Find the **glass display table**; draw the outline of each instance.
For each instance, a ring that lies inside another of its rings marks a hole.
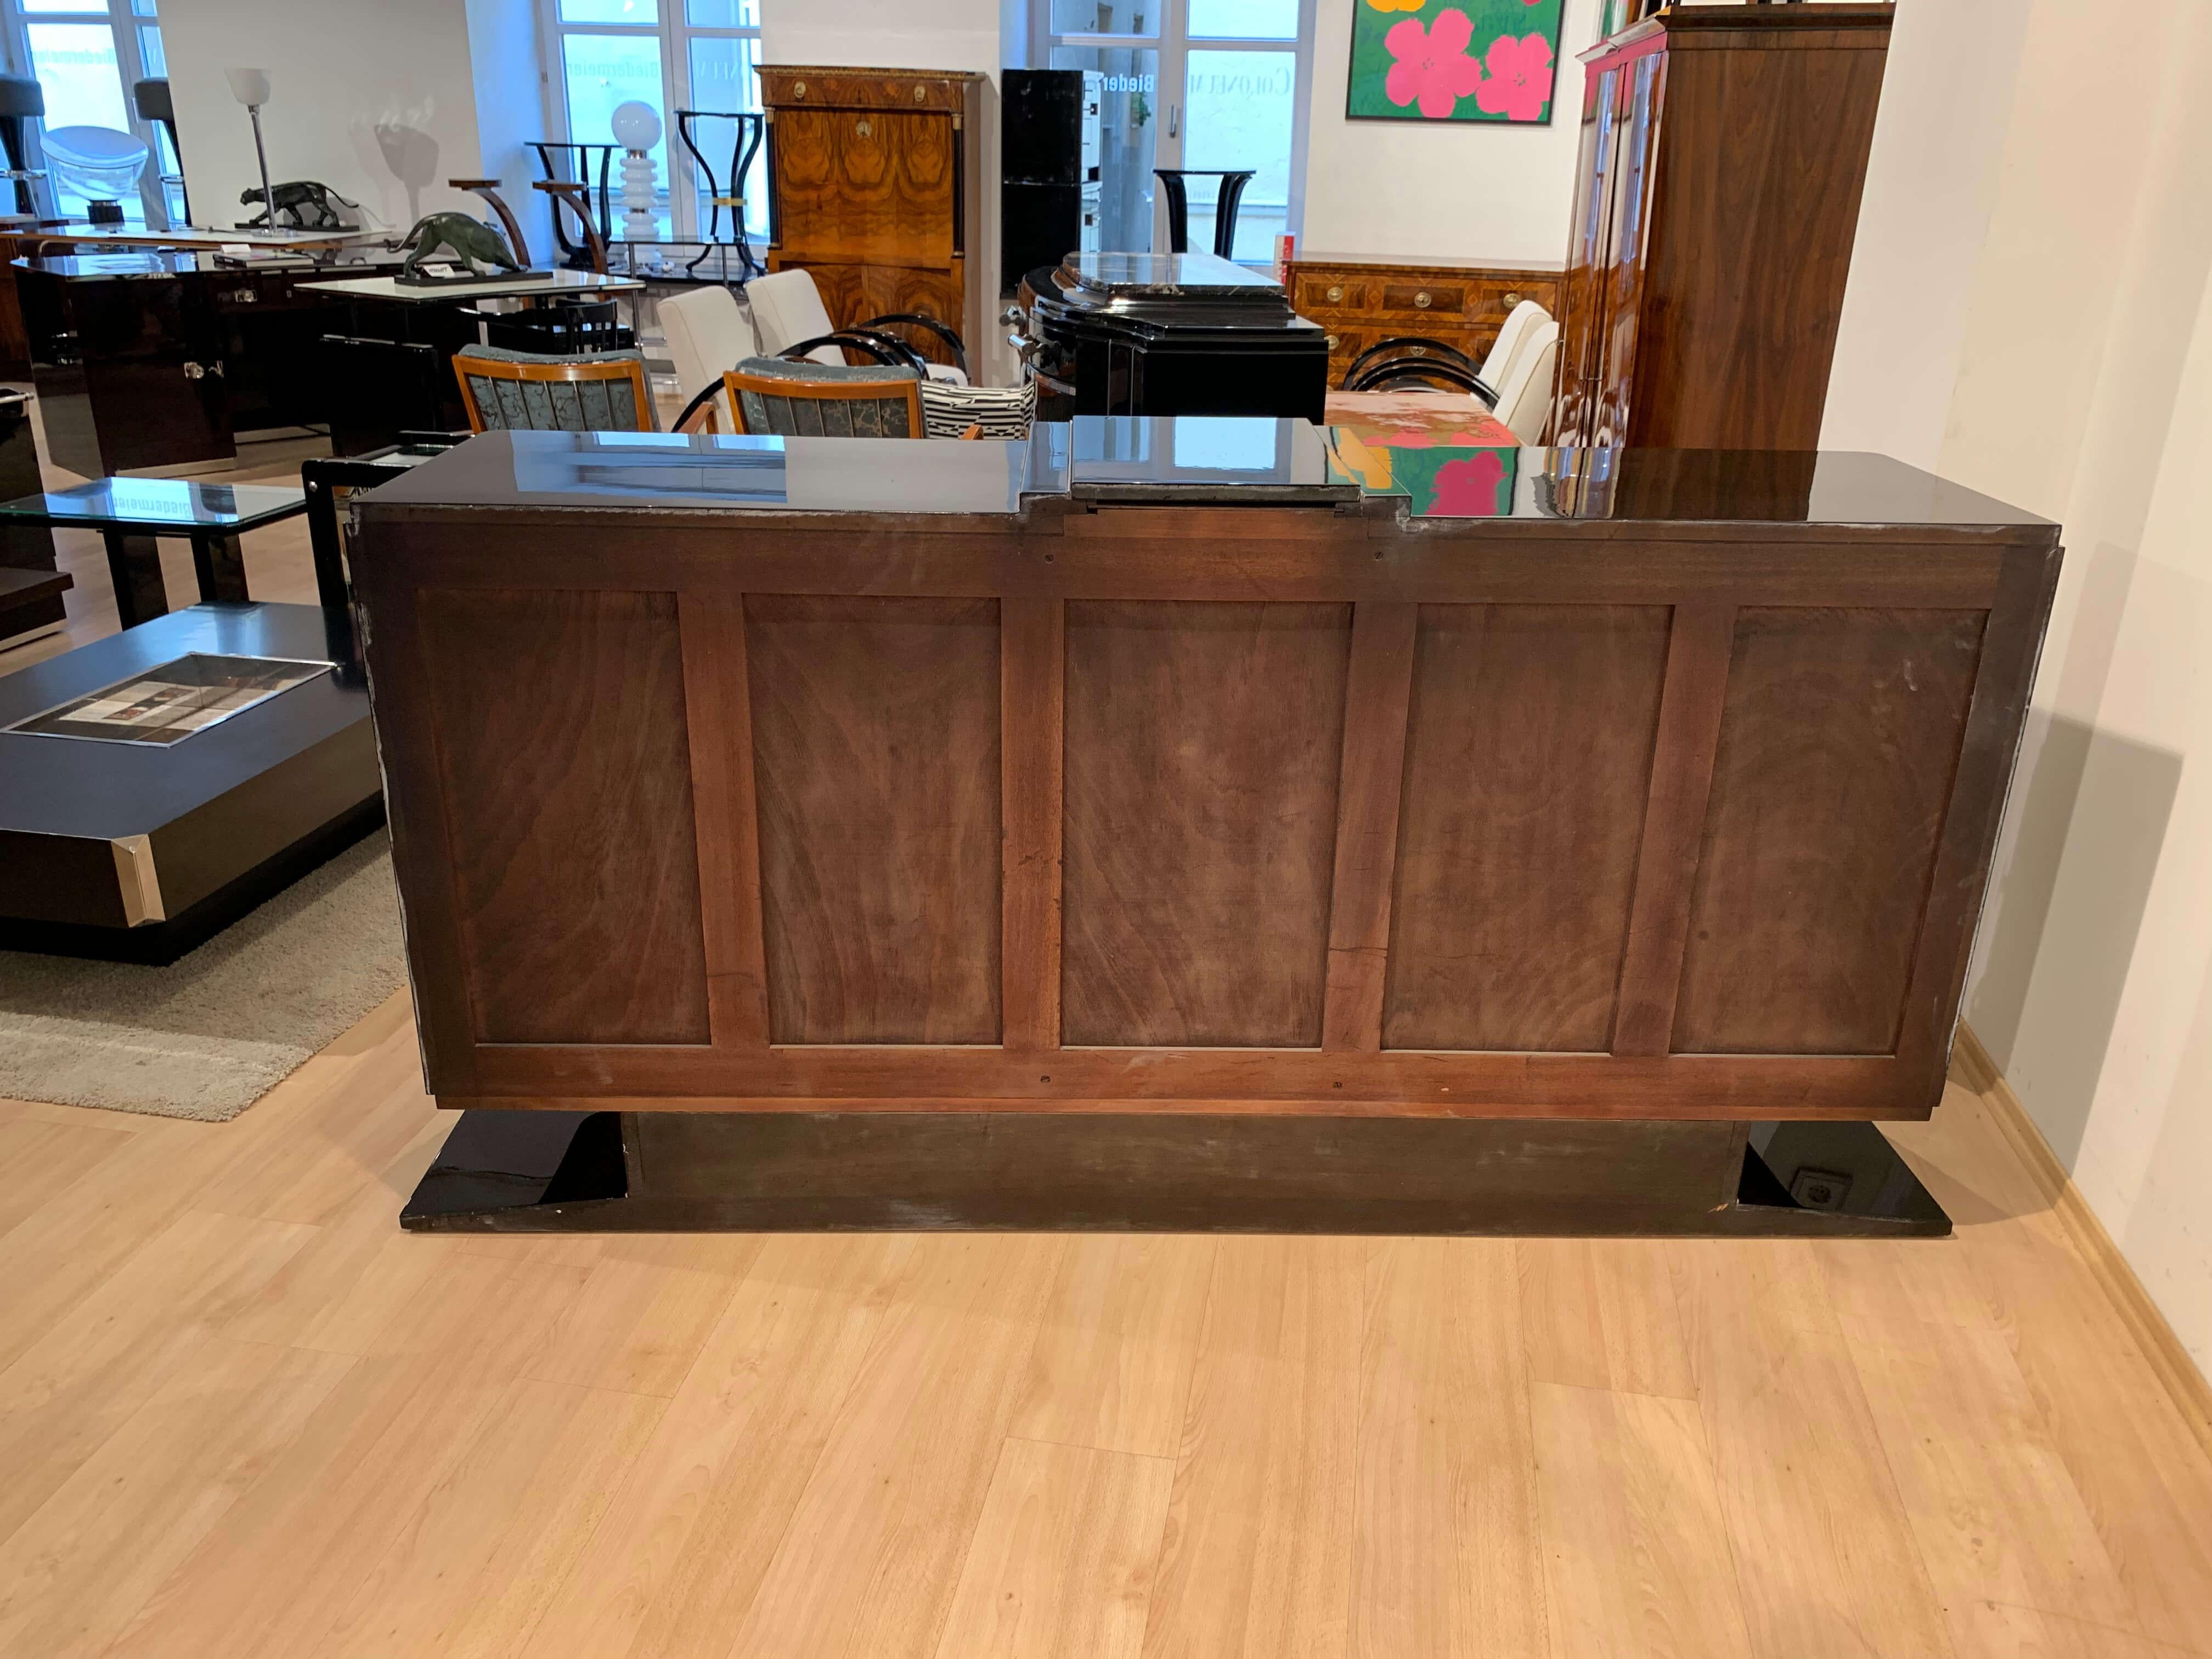
[[[121,627],[127,629],[169,612],[157,544],[161,537],[183,537],[191,543],[200,599],[209,602],[244,602],[249,599],[240,543],[241,533],[305,513],[307,504],[304,491],[292,487],[219,484],[174,479],[113,477],[0,503],[0,526],[34,526],[100,531],[103,534]]]

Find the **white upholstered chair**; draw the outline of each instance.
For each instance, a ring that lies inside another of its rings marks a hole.
[[[659,305],[659,314],[683,398],[688,402],[708,386],[720,385],[723,374],[744,360],[761,354],[754,327],[730,289],[719,284],[704,286],[663,299]],[[726,394],[717,399],[718,430],[726,433],[740,430]]]
[[[1480,380],[1495,388],[1510,374],[1516,353],[1528,337],[1530,331],[1540,323],[1553,320],[1550,313],[1538,301],[1523,300],[1512,310],[1479,369]]]
[[[1560,330],[1557,322],[1547,317],[1528,328],[1502,382],[1492,382],[1498,394],[1492,412],[1525,447],[1541,444],[1552,412],[1553,382],[1560,349]]]
[[[781,355],[795,344],[833,332],[835,329],[812,276],[804,269],[790,269],[753,278],[745,286],[763,355]],[[807,353],[809,359],[830,366],[846,362],[841,347],[825,344]],[[930,378],[965,384],[968,376],[958,368],[932,362],[927,366]],[[884,318],[858,324],[857,328],[866,329]]]

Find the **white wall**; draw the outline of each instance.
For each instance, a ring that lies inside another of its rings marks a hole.
[[[477,173],[482,162],[465,0],[165,0],[161,24],[185,167],[196,212],[203,222],[226,225],[249,216],[237,207],[240,192],[259,183],[246,112],[233,100],[222,72],[228,66],[267,69],[274,91],[263,118],[272,179],[319,179],[399,228],[422,211],[482,204],[444,186],[447,178]]]
[[[526,142],[550,136],[534,0],[465,0],[465,16],[477,122],[481,176],[502,179],[501,196],[518,216],[535,263],[548,264],[556,259],[549,198],[530,187],[541,171]],[[492,217],[478,198],[472,198],[469,210],[482,219]],[[447,177],[467,176],[457,167]]]
[[[1583,69],[1575,58],[1594,43],[1601,10],[1598,0],[1567,0],[1550,124],[1544,127],[1346,119],[1352,9],[1366,0],[1318,0],[1302,252],[1345,255],[1392,254],[1473,258],[1509,266],[1525,260],[1555,265],[1565,258],[1579,140]]]
[[[1905,0],[1895,19],[1820,441],[1825,448],[1881,451],[1926,468],[1935,467],[1941,453],[1966,325],[1969,289],[1990,226],[2029,8],[2019,0]]]
[[[1899,41],[1917,37],[1929,60],[1893,62],[1855,268],[1827,437],[1894,451],[2063,522],[2068,556],[1968,992],[1966,1012],[2041,1129],[2201,1367],[2212,1364],[2212,166],[2197,114],[2212,100],[2212,9],[2197,0],[2143,0],[2120,30],[2087,27],[2077,0],[1903,0]]]

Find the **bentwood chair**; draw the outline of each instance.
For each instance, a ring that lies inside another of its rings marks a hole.
[[[471,430],[656,431],[659,428],[641,355],[634,350],[592,356],[544,356],[479,345],[455,354],[453,361]]]

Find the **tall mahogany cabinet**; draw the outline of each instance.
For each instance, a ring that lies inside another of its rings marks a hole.
[[[965,72],[763,64],[758,70],[768,122],[770,234],[767,260],[771,271],[797,267],[811,272],[834,325],[842,327],[890,313],[921,313],[947,323],[974,350],[984,339],[983,288],[969,265],[982,258],[984,76]],[[910,341],[927,355],[950,360],[941,345],[923,331],[913,331]]]
[[[1816,449],[1891,30],[1892,4],[1670,6],[1586,52],[1581,159],[1563,300],[1562,346],[1552,442],[1691,449]]]

